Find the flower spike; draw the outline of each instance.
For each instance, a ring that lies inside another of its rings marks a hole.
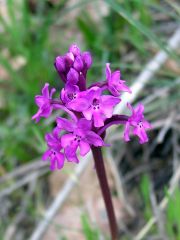
[[[59,75],[64,83],[64,86],[59,94],[59,98],[53,99],[55,88],[49,90],[49,85],[47,82],[42,89],[42,95],[35,96],[35,102],[39,108],[37,112],[32,118],[37,122],[39,121],[41,117],[48,118],[51,114],[53,110],[59,110],[68,115],[69,119],[60,116],[56,118],[56,126],[52,133],[46,134],[45,139],[47,143],[47,150],[43,156],[43,160],[49,159],[51,170],[61,169],[64,165],[65,161],[79,163],[78,150],[81,156],[85,156],[90,150],[96,147],[106,147],[110,145],[104,143],[104,139],[106,134],[106,129],[115,124],[121,124],[125,126],[124,137],[124,141],[130,141],[130,134],[131,130],[134,135],[138,136],[140,144],[148,142],[148,137],[145,131],[151,127],[149,122],[145,120],[143,113],[144,113],[144,106],[140,103],[137,107],[133,108],[129,103],[127,106],[131,111],[131,116],[121,115],[113,115],[114,107],[121,102],[120,96],[121,92],[131,92],[130,88],[126,85],[125,81],[121,79],[121,74],[119,70],[111,72],[110,63],[106,63],[106,79],[100,82],[93,83],[91,86],[87,87],[87,80],[86,75],[92,64],[92,57],[90,52],[81,52],[80,48],[75,44],[73,44],[69,47],[69,51],[63,55],[57,56],[55,60],[54,65]],[[109,90],[109,95],[103,92]]]

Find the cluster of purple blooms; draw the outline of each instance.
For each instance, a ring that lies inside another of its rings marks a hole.
[[[40,110],[31,118],[38,122],[41,117],[48,118],[54,110],[62,109],[68,114],[70,118],[56,117],[56,123],[57,125],[52,132],[46,134],[45,139],[47,143],[48,149],[43,155],[43,160],[50,159],[50,169],[53,170],[62,168],[66,159],[70,162],[78,163],[77,150],[79,150],[81,156],[85,156],[90,150],[92,145],[96,147],[107,146],[104,142],[105,131],[110,126],[114,124],[125,124],[124,139],[126,141],[131,141],[129,136],[131,128],[133,134],[138,136],[140,144],[142,144],[148,141],[148,138],[145,130],[151,128],[150,124],[143,117],[144,107],[141,103],[134,109],[128,102],[127,105],[131,112],[131,116],[121,115],[113,115],[113,108],[121,102],[120,95],[123,91],[131,93],[131,91],[123,79],[121,81],[121,74],[119,70],[112,72],[111,71],[109,62],[106,65],[106,80],[100,82],[94,83],[90,86],[86,88],[86,75],[92,64],[92,58],[90,52],[81,52],[77,45],[73,44],[69,47],[69,52],[62,56],[56,57],[54,65],[58,73],[65,85],[63,89],[61,90],[59,98],[52,98],[56,90],[53,88],[49,91],[49,83],[45,84],[42,90],[42,95],[35,96],[35,101]]]

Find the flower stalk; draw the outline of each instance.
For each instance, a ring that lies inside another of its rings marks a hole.
[[[116,221],[115,214],[112,201],[111,195],[107,179],[104,163],[102,154],[101,147],[96,147],[92,146],[92,151],[95,163],[95,166],[102,193],[106,209],[109,222],[110,229],[111,233],[111,239],[113,240],[117,240],[118,238],[118,229]]]
[[[116,115],[113,114],[114,107],[121,102],[121,93],[126,92],[131,93],[130,88],[126,85],[126,81],[121,79],[121,74],[120,69],[112,72],[110,67],[110,63],[106,64],[105,72],[106,78],[100,82],[93,83],[90,87],[86,86],[87,81],[86,77],[87,71],[91,68],[92,62],[92,57],[90,52],[82,52],[76,44],[72,44],[67,53],[56,57],[54,65],[59,75],[64,83],[64,86],[59,93],[57,98],[52,97],[57,92],[55,88],[49,89],[49,83],[45,83],[40,95],[35,95],[35,102],[38,107],[38,111],[31,118],[37,122],[42,118],[49,118],[53,111],[61,109],[68,114],[68,118],[60,117],[56,117],[56,125],[51,133],[46,133],[45,138],[47,145],[47,149],[41,158],[45,161],[49,159],[50,165],[50,170],[54,171],[63,168],[65,162],[80,163],[76,152],[80,149],[80,155],[84,156],[92,149],[97,173],[108,216],[112,240],[118,240],[118,229],[116,221],[110,192],[108,184],[102,155],[101,148],[111,146],[104,142],[107,128],[115,124],[124,125],[124,140],[129,142],[131,132],[139,138],[139,143],[142,144],[148,142],[148,137],[146,133],[147,129],[151,128],[150,124],[144,117],[144,107],[141,102],[134,108],[127,102],[127,106],[131,112],[130,116],[120,114]],[[104,93],[105,91],[109,94]]]

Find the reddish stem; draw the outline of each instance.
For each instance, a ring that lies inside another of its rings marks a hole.
[[[95,166],[101,189],[108,217],[111,234],[111,239],[113,240],[117,240],[118,238],[118,229],[115,216],[114,210],[111,197],[110,191],[107,179],[106,174],[104,163],[102,155],[102,152],[100,147],[93,147],[92,145],[92,151],[95,163]]]

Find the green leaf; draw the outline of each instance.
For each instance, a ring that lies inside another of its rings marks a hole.
[[[105,0],[107,4],[109,4],[112,9],[117,12],[128,22],[133,26],[140,32],[144,35],[150,40],[156,44],[159,48],[163,50],[172,57],[175,58],[176,58],[175,54],[166,47],[164,45],[160,39],[147,27],[138,20],[134,18],[130,11],[123,8],[122,5],[123,4],[118,3],[114,0]]]
[[[100,235],[99,237],[99,232],[98,230],[93,228],[90,226],[90,222],[87,215],[85,214],[84,213],[81,217],[81,221],[83,230],[83,232],[86,238],[84,239],[88,240],[92,240],[99,239]]]

